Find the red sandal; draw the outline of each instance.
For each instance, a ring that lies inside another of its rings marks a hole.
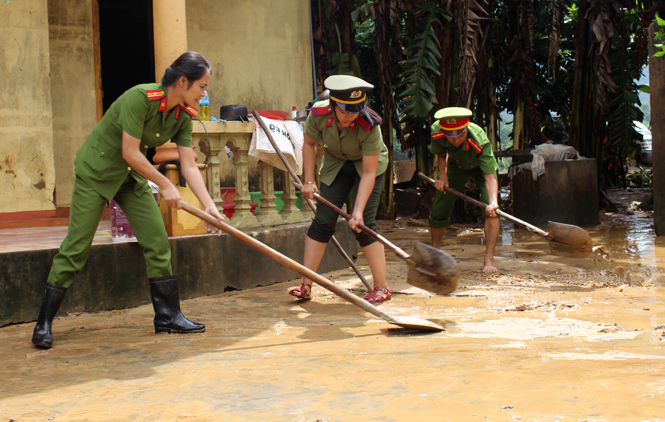
[[[386,288],[375,287],[372,291],[363,297],[363,299],[368,301],[369,303],[374,304],[380,303],[386,301],[391,300],[393,291]],[[380,295],[379,292],[383,292],[385,296]]]
[[[305,282],[302,282],[300,286],[296,288],[289,291],[289,294],[298,298],[306,300],[310,300],[312,298],[311,294],[312,288],[313,287]]]

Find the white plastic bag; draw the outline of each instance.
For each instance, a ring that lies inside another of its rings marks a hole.
[[[533,158],[531,165],[532,176],[534,181],[541,175],[545,174],[545,161],[562,161],[568,159],[579,159],[580,157],[578,152],[573,147],[559,144],[541,144],[531,151]]]
[[[298,175],[302,174],[302,150],[304,139],[303,132],[299,122],[291,121],[283,121],[264,118],[262,119],[268,128],[275,142],[288,161],[290,165]],[[265,133],[257,121],[255,126],[248,154],[284,171],[288,171],[277,154]]]

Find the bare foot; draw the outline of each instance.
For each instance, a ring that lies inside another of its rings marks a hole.
[[[499,272],[499,269],[492,265],[485,265],[483,268],[483,272],[491,273],[498,272]]]
[[[486,260],[484,264],[483,271],[483,272],[492,273],[499,272],[499,269],[494,266],[493,261],[494,260]]]

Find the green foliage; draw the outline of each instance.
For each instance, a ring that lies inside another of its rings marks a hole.
[[[331,61],[334,68],[327,70],[328,75],[353,75],[353,72],[349,66],[349,58],[348,54],[339,52],[332,55]]]
[[[635,157],[640,152],[639,141],[643,138],[636,130],[633,122],[637,120],[641,122],[644,116],[640,108],[641,103],[639,97],[636,81],[639,77],[630,58],[620,51],[612,55],[610,59],[611,66],[613,70],[612,77],[616,85],[614,94],[610,97],[609,112],[607,119],[609,138],[610,143],[609,148],[618,149]]]
[[[367,2],[368,3],[360,4],[358,8],[351,12],[351,17],[354,22],[367,21],[371,16],[371,3]]]
[[[378,75],[378,68],[376,60],[376,52],[374,51],[376,38],[375,24],[373,19],[369,19],[362,22],[355,22],[355,28],[356,34],[355,38],[357,59],[359,63],[359,68],[363,79],[376,87],[367,92],[368,102],[369,106],[381,115],[383,115],[380,82]]]
[[[656,43],[657,41],[661,41],[665,39],[665,20],[661,19],[657,14],[655,17],[657,21],[659,28],[658,32],[655,33],[654,38],[655,38],[654,42],[654,46],[660,50],[652,56],[656,57],[663,57],[665,54],[665,46],[662,42]]]
[[[564,17],[564,22],[567,24],[574,25],[578,20],[578,18],[579,8],[577,4],[573,3],[571,6],[567,7],[568,12],[565,18]]]
[[[651,168],[632,167],[630,172],[626,176],[627,181],[628,181],[630,186],[640,188],[649,187],[653,187],[652,176],[653,173]],[[635,161],[631,159],[628,159],[628,161]],[[632,171],[636,168],[640,170]]]
[[[540,130],[546,139],[560,144],[569,138],[571,107],[575,76],[575,45],[574,26],[577,21],[578,9],[575,4],[565,7],[563,11],[561,29],[559,33],[559,41],[553,77],[548,73],[548,62],[550,42],[549,35],[552,29],[552,9],[553,5],[551,1],[534,0],[533,11],[533,43],[531,53],[532,60],[528,74],[531,78],[531,86],[534,92],[533,106],[540,116],[539,127],[533,129]],[[514,53],[510,46],[517,39],[516,28],[516,10],[511,3],[501,2],[488,11],[492,14],[491,43],[492,56],[496,58],[492,78],[495,82],[498,107],[500,111],[515,112],[515,92],[517,78],[509,62]],[[512,125],[502,124],[501,135],[511,137]],[[527,139],[527,148],[530,139]]]
[[[404,70],[401,75],[402,80],[400,86],[398,108],[403,119],[414,118],[426,119],[433,107],[432,99],[436,97],[436,90],[433,77],[440,76],[439,63],[442,58],[439,41],[433,25],[444,19],[448,20],[452,18],[445,9],[437,5],[422,5],[415,8],[413,14],[421,14],[420,21],[416,27],[404,53],[408,59],[399,63]]]

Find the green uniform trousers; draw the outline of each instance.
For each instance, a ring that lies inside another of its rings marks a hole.
[[[361,177],[358,173],[352,160],[347,161],[337,175],[334,181],[328,186],[322,182],[320,195],[339,208],[343,206],[349,197],[349,193],[353,190],[357,193]],[[335,211],[323,204],[317,202],[317,209],[315,217],[308,231],[308,237],[322,243],[327,243],[334,234],[339,216]],[[374,186],[363,212],[364,225],[376,232],[377,228],[375,220],[384,183],[385,173],[376,177]],[[364,232],[354,232],[355,236],[361,247],[368,246],[376,241],[373,237]],[[352,209],[352,204],[347,208]]]
[[[71,203],[68,232],[60,247],[59,253],[54,257],[53,264],[47,281],[68,288],[73,282],[75,277],[83,268],[88,258],[92,242],[107,200],[88,185],[84,180],[77,176],[74,185]],[[171,262],[171,252],[165,227],[159,208],[148,184],[142,189],[135,191],[136,180],[130,174],[114,197],[125,214],[143,251],[149,278],[172,275]]]
[[[480,167],[476,167],[470,170],[465,170],[457,168],[449,168],[448,175],[449,187],[463,193],[465,185],[470,178],[474,177],[480,190],[480,201],[486,204],[490,203],[485,183],[485,177]],[[450,226],[450,216],[456,200],[459,197],[450,193],[446,193],[437,190],[435,198],[429,218],[430,227],[437,228],[445,228]],[[483,218],[488,218],[484,207],[481,211]]]

